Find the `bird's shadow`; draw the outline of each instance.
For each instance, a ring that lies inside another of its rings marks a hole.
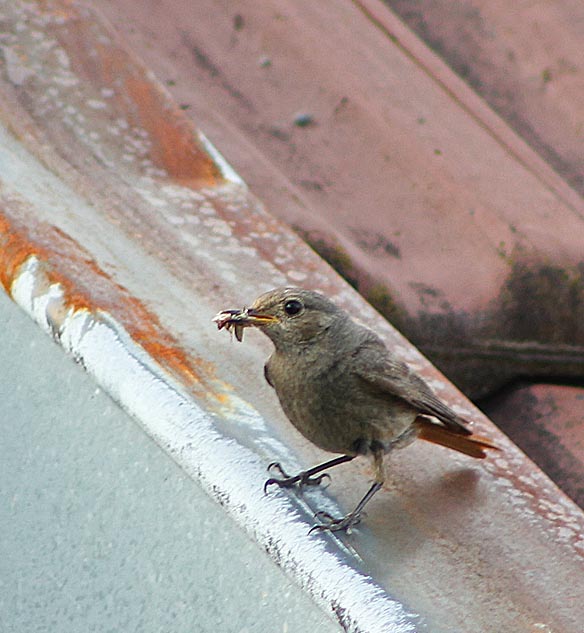
[[[443,515],[447,518],[452,518],[452,514],[465,514],[473,509],[476,503],[480,503],[480,492],[478,486],[482,472],[475,468],[463,468],[437,477],[422,488],[418,497],[420,501],[420,507],[425,509],[427,514],[435,517]]]
[[[419,548],[427,546],[430,540],[457,539],[457,534],[464,538],[469,515],[479,507],[484,493],[479,486],[481,470],[473,468],[464,468],[435,477],[431,480],[411,480],[401,485],[402,491],[398,491],[389,485],[369,507],[360,543],[353,541],[366,565],[371,567],[373,574],[377,563],[386,557],[377,557],[376,550],[385,551],[391,550],[392,567],[399,568],[401,563],[408,564]]]

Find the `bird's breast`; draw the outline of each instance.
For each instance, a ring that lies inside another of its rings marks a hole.
[[[351,453],[360,442],[391,442],[394,436],[403,432],[413,421],[415,417],[405,403],[375,396],[365,389],[362,380],[342,361],[324,363],[322,358],[312,363],[304,359],[274,354],[267,363],[270,380],[277,394],[284,412],[292,424],[309,440],[324,450],[337,453]]]

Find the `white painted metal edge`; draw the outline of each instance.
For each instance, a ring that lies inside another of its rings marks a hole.
[[[226,181],[240,186],[247,189],[247,185],[245,182],[201,130],[197,131],[198,138],[204,149],[219,169],[222,176]]]
[[[106,314],[66,306],[61,285],[50,283],[36,256],[31,256],[22,265],[11,287],[12,297],[31,317],[93,375],[102,388],[137,420],[164,450],[226,510],[269,555],[311,595],[345,630],[356,633],[412,633],[425,628],[419,617],[408,612],[371,579],[351,566],[330,544],[329,537],[316,534],[308,535],[309,524],[304,521],[290,499],[283,493],[264,495],[261,489],[266,476],[265,465],[260,457],[234,440],[223,435],[215,428],[212,415],[181,391],[147,353],[130,338],[121,325]]]

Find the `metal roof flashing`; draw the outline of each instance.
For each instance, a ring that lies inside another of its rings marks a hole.
[[[68,306],[61,286],[47,278],[37,257],[31,256],[22,265],[11,286],[12,297],[44,330],[58,340],[65,350],[91,373],[102,388],[140,423],[151,437],[173,457],[194,479],[238,521],[255,540],[307,589],[326,610],[333,612],[346,630],[405,633],[416,631],[415,618],[364,574],[354,568],[354,556],[349,552],[342,556],[337,547],[326,538],[306,538],[311,513],[300,511],[287,495],[266,496],[261,492],[265,474],[265,462],[261,456],[221,432],[216,423],[216,415],[197,403],[179,382],[162,369],[159,363],[134,341],[122,325],[107,313]],[[262,427],[266,433],[266,425],[259,413],[247,407],[244,424]],[[287,449],[271,437],[270,449],[280,448],[279,454],[289,457]],[[331,511],[340,509],[329,502]]]

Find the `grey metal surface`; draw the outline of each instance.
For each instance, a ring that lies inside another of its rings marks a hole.
[[[1,633],[47,631],[52,633],[108,631],[222,633],[334,631],[340,630],[217,505],[107,395],[4,294],[0,292],[0,437],[0,629]]]

